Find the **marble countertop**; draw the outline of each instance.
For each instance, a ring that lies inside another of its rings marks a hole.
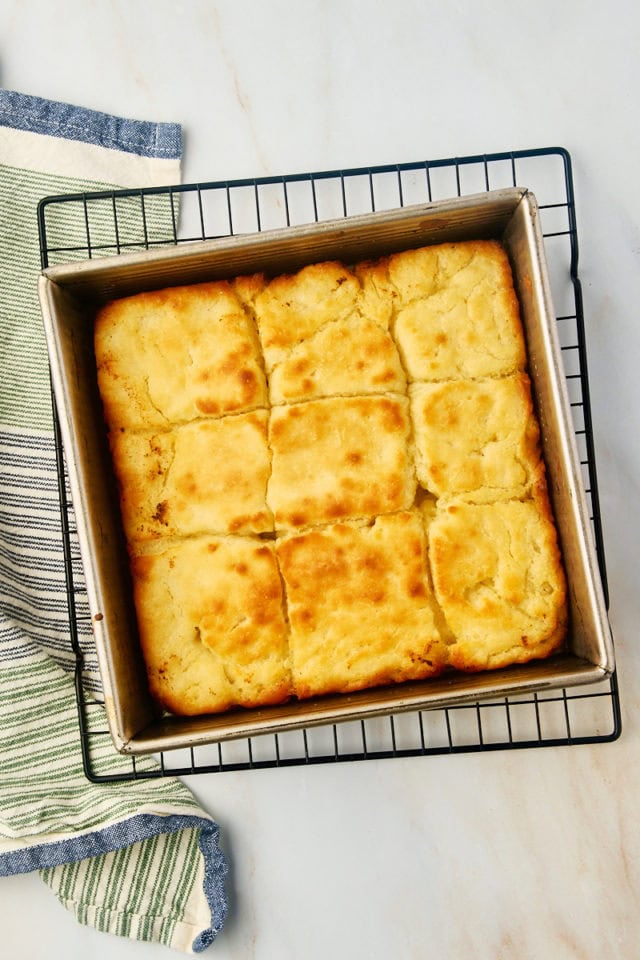
[[[640,12],[633,0],[516,3],[511,0],[397,0],[393,5],[373,0],[154,0],[68,0],[62,5],[39,0],[4,0],[0,6],[0,84],[4,87],[141,119],[180,121],[185,132],[184,181],[225,179],[411,161],[553,145],[566,146],[573,159],[595,441],[605,546],[624,724],[622,738],[611,744],[379,761],[190,777],[189,786],[221,825],[231,866],[231,914],[225,930],[208,954],[222,960],[297,960],[436,957],[440,960],[606,960],[638,956],[640,931],[640,829],[638,825],[640,648],[634,639],[640,604],[636,580],[640,523],[640,324],[636,315],[640,294],[640,130],[635,117],[640,79]],[[0,903],[3,954],[25,960],[92,957],[96,960],[161,957],[166,948],[128,942],[78,927],[35,875],[3,880]]]

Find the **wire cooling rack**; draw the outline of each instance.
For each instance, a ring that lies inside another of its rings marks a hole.
[[[562,148],[548,148],[324,172],[133,190],[112,190],[45,198],[38,209],[42,267],[64,262],[324,220],[514,186],[527,187],[537,196],[566,378],[596,547],[606,595],[606,576],[591,421],[582,297],[578,271],[578,242],[570,155]],[[446,708],[345,723],[164,752],[153,761],[116,755],[103,717],[95,652],[91,637],[89,613],[57,417],[54,409],[59,483],[71,643],[74,652],[78,712],[86,776],[97,782],[310,764],[605,742],[617,739],[622,728],[616,675],[598,684],[489,700]]]

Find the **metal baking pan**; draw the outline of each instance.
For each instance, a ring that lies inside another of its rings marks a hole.
[[[41,274],[39,289],[55,396],[69,477],[110,732],[119,752],[137,754],[404,711],[451,706],[469,701],[600,681],[614,671],[613,649],[581,474],[549,287],[536,199],[527,189],[516,188],[303,226],[52,267]],[[93,346],[93,322],[96,311],[105,301],[150,289],[233,277],[258,271],[275,275],[330,258],[352,263],[432,243],[480,238],[500,238],[509,253],[520,303],[552,502],[568,581],[570,628],[564,651],[547,660],[481,674],[448,674],[439,678],[270,707],[195,718],[162,716],[149,694],[139,643],[119,508],[97,386]]]

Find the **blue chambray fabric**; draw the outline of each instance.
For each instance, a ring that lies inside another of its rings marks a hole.
[[[183,146],[180,125],[132,120],[12,91],[0,90],[0,249],[0,373],[23,363],[27,375],[26,404],[0,406],[0,876],[38,870],[43,880],[79,921],[104,931],[138,939],[159,942],[188,953],[200,952],[211,944],[224,925],[227,909],[225,882],[227,867],[216,822],[202,809],[184,785],[170,778],[103,784],[90,783],[84,776],[70,656],[54,447],[45,406],[51,399],[33,385],[46,379],[47,359],[43,343],[27,354],[24,346],[41,338],[35,289],[38,273],[37,232],[34,228],[37,201],[47,194],[103,188],[92,176],[91,157],[84,153],[75,170],[63,177],[40,164],[37,143],[24,170],[6,163],[7,147],[22,131],[162,162],[179,160]],[[103,771],[114,773],[123,760],[111,748],[99,760]],[[155,763],[145,757],[139,770]],[[52,159],[49,140],[43,156]]]

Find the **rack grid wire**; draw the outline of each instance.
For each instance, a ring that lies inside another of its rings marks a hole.
[[[77,260],[320,221],[515,186],[527,187],[537,196],[567,385],[598,560],[607,599],[606,575],[590,409],[583,304],[578,269],[578,243],[571,157],[562,146],[284,176],[189,184],[170,187],[99,191],[48,197],[40,203],[38,214],[42,268]],[[399,714],[167,751],[151,759],[117,755],[104,721],[96,657],[91,635],[89,611],[57,414],[54,401],[54,423],[70,633],[85,776],[95,782],[315,764],[610,742],[622,732],[617,675],[596,684],[478,701],[457,706]]]

